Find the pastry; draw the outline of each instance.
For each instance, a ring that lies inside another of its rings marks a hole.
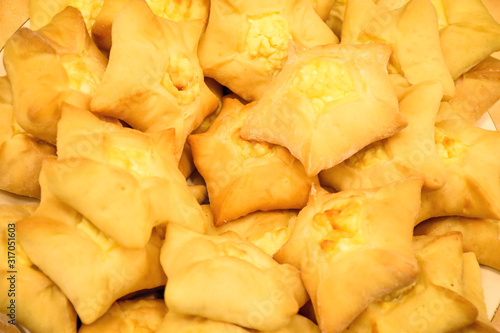
[[[291,265],[280,265],[264,252],[254,245],[236,237],[231,238],[198,234],[173,224],[167,225],[166,238],[162,248],[160,258],[168,280],[165,291],[165,301],[169,310],[181,314],[198,316],[217,321],[221,321],[259,330],[276,330],[289,324],[292,318],[307,300],[307,296],[301,281],[299,271]]]
[[[250,105],[244,106],[235,95],[223,97],[222,109],[220,114],[206,133],[190,136],[188,141],[191,147],[196,167],[207,183],[211,207],[214,215],[214,224],[218,226],[256,211],[266,211],[280,209],[299,209],[305,206],[310,188],[314,178],[306,175],[303,166],[285,148],[261,142],[247,141],[240,137],[241,126],[253,111]],[[214,152],[217,152],[217,161],[214,163]]]
[[[50,191],[58,198],[85,216],[98,228],[124,246],[135,248],[145,247],[154,226],[168,222],[178,223],[202,233],[206,230],[205,217],[197,201],[190,191],[173,155],[174,147],[173,131],[169,130],[153,134],[148,134],[105,121],[100,120],[89,112],[65,105],[58,130],[58,161],[46,161],[44,166]],[[77,190],[81,195],[75,196]]]
[[[334,44],[312,48],[300,54],[295,61],[288,63],[270,85],[263,96],[253,108],[252,112],[243,125],[241,131],[242,138],[246,140],[256,140],[284,146],[303,164],[308,175],[313,176],[326,169],[338,164],[371,143],[391,136],[406,126],[406,121],[398,111],[398,102],[386,70],[387,63],[392,49],[387,45],[379,42],[365,45]]]
[[[459,233],[452,233],[438,237],[426,236],[415,237],[414,242],[415,254],[420,267],[420,271],[417,281],[413,284],[375,301],[350,325],[346,332],[372,332],[387,333],[406,332],[410,333],[429,332],[455,332],[474,323],[478,314],[476,307],[463,296],[463,256],[461,244],[461,237]]]
[[[116,301],[103,316],[93,323],[89,325],[84,325],[79,329],[79,333],[100,333],[107,332],[124,333],[129,332],[152,333],[156,332],[160,325],[167,311],[164,301],[159,299],[136,299],[132,300]]]
[[[210,5],[210,18],[205,33],[200,40],[199,53],[200,63],[206,76],[213,78],[247,101],[259,100],[273,79],[293,53],[294,48],[308,48],[316,46],[337,43],[338,39],[314,11],[309,0],[282,0],[270,2],[263,1],[213,0]]]
[[[435,236],[444,234],[452,231],[461,232],[463,236],[463,244],[464,252],[473,252],[476,256],[480,264],[488,266],[500,270],[500,258],[497,253],[500,253],[500,226],[498,220],[490,220],[459,217],[443,217],[426,220],[418,225],[414,231],[414,235],[431,235]]]
[[[4,62],[7,73],[12,86],[15,119],[23,130],[37,138],[53,144],[56,142],[57,123],[60,117],[61,105],[65,102],[83,108],[89,108],[90,98],[100,81],[107,63],[107,59],[98,49],[88,35],[81,13],[73,7],[68,7],[53,18],[48,25],[36,31],[25,28],[18,30],[7,43],[4,52]]]
[[[145,0],[155,15],[168,19],[176,21],[197,20],[202,20],[204,26],[208,18],[209,4],[209,0],[181,1],[177,0]],[[112,41],[111,37],[112,33],[112,26],[115,16],[128,1],[126,0],[104,0],[101,9],[98,14],[92,27],[92,36],[98,46],[103,49],[108,51],[111,49]]]
[[[121,119],[134,128],[142,131],[157,132],[170,128],[175,128],[175,153],[178,160],[180,158],[187,136],[200,125],[205,117],[216,110],[218,106],[218,99],[205,84],[196,53],[203,22],[199,20],[176,22],[156,16],[144,0],[129,1],[115,17],[113,25],[113,47],[110,54],[110,60],[102,81],[91,101],[91,110],[96,113]],[[135,22],[132,26],[129,22]]]
[[[330,186],[338,190],[343,190],[357,188],[367,188],[381,186],[412,176],[420,176],[424,178],[424,187],[430,189],[439,189],[446,181],[445,169],[434,142],[434,131],[436,116],[438,112],[443,94],[442,87],[438,81],[429,81],[411,87],[402,98],[399,104],[400,113],[408,120],[408,126],[389,138],[373,143],[340,164],[330,169],[325,170],[320,173],[320,180],[322,184]]]
[[[426,0],[399,1],[350,0],[346,10],[342,31],[342,43],[366,43],[380,41],[390,44],[393,50],[389,64],[389,72],[402,74],[412,85],[431,80],[438,80],[443,86],[444,95],[448,99],[454,95],[454,82],[446,65],[440,45],[440,36],[438,28],[438,17],[432,1]]]
[[[500,50],[500,23],[497,23],[480,0],[443,0],[443,6],[445,10],[446,25],[440,31],[441,46],[445,62],[454,80],[485,59],[494,52]]]
[[[76,333],[77,320],[74,308],[60,289],[44,274],[33,264],[19,243],[17,236],[18,226],[16,222],[31,215],[36,208],[38,204],[24,204],[22,205],[0,205],[0,253],[3,260],[0,264],[0,304],[2,313],[10,314],[11,300],[15,300],[14,306],[15,322],[28,329],[32,333],[58,332],[65,333]],[[15,287],[10,286],[15,280]],[[14,242],[15,250],[11,250]],[[14,280],[8,279],[14,275]],[[12,320],[12,317],[7,317],[7,320]],[[0,330],[4,332],[1,324]],[[12,258],[12,251],[15,256]]]
[[[55,147],[41,140],[34,138],[21,129],[15,120],[14,115],[14,109],[12,103],[12,95],[10,87],[10,83],[7,77],[0,77],[0,189],[20,195],[38,198],[40,197],[40,189],[38,178],[43,160],[48,156],[55,156]]]
[[[269,255],[272,256],[281,248],[288,239],[295,223],[298,212],[291,210],[278,210],[280,211],[259,212],[255,212],[227,223],[219,227],[209,228],[209,234],[215,234],[223,236],[229,234],[236,233],[239,237],[252,243],[261,249]]]
[[[58,209],[56,205],[45,203],[46,207],[42,210],[37,210],[33,216],[17,223],[18,241],[31,261],[59,287],[72,303],[83,324],[91,324],[105,313],[114,301],[130,293],[161,286],[165,284],[166,278],[161,268],[159,260],[159,253],[162,240],[156,229],[152,234],[148,244],[142,249],[131,249],[122,247],[118,243],[101,232],[84,217],[74,212],[72,216],[65,216],[63,220],[55,220],[50,217],[40,215]],[[44,197],[42,185],[42,202]]]
[[[337,193],[330,193],[320,188],[313,187],[308,204],[299,214],[290,238],[273,257],[280,263],[290,263],[301,269],[301,276],[312,302],[319,327],[322,332],[341,332],[347,328],[350,323],[374,301],[412,284],[418,276],[418,268],[411,245],[413,225],[418,211],[422,179],[410,178],[381,188],[342,191]],[[398,207],[397,211],[391,207]]]
[[[477,218],[500,219],[500,190],[498,183],[500,169],[498,165],[498,161],[500,142],[500,132],[490,131],[476,127],[459,118],[441,121],[436,124],[435,137],[438,150],[446,170],[446,183],[439,189],[435,190],[423,189],[422,194],[422,204],[417,222],[420,222],[432,217],[447,216],[453,215]]]

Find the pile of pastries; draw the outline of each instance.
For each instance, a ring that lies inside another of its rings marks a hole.
[[[150,332],[255,332],[296,333],[497,332],[487,316],[479,264],[500,270],[500,133],[473,125],[500,97],[500,61],[490,55],[500,50],[500,25],[494,18],[500,7],[495,1],[467,0],[287,0],[265,1],[235,0],[30,0],[30,28],[19,29],[5,44],[3,60],[7,75],[0,78],[0,190],[39,199],[35,204],[0,205],[0,273],[0,311],[8,314],[8,224],[16,222],[16,323],[33,333]]]

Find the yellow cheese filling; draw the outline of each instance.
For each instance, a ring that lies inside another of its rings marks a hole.
[[[292,87],[309,98],[316,113],[322,112],[326,104],[338,101],[351,94],[355,91],[353,80],[347,69],[339,62],[327,57],[321,57],[309,61],[299,69],[292,81]]]
[[[108,148],[108,163],[112,165],[126,170],[134,174],[135,176],[141,178],[155,175],[152,169],[153,162],[151,154],[149,152],[135,148],[125,148],[113,146]]]
[[[374,165],[388,161],[390,159],[385,149],[382,141],[378,141],[364,148],[354,155],[348,159],[344,161],[345,165],[352,168],[357,169],[364,169]]]
[[[250,27],[246,37],[246,53],[252,58],[256,58],[264,64],[267,71],[272,71],[281,68],[283,61],[287,58],[289,43],[291,36],[286,19],[279,15],[273,13],[257,18],[249,18]]]
[[[69,81],[70,87],[73,89],[89,95],[91,95],[95,92],[100,81],[100,78],[89,69],[86,64],[84,60],[81,56],[75,55],[67,55],[62,58],[62,64],[67,74]]]
[[[103,4],[104,0],[69,0],[66,6],[71,6],[79,9],[82,14],[84,20],[87,28],[89,32],[94,24],[97,17]]]
[[[462,142],[458,139],[449,137],[445,135],[442,131],[437,128],[435,130],[435,141],[438,152],[440,156],[443,161],[443,163],[447,164],[451,163],[451,160],[459,158],[463,156],[466,152],[468,146]]]
[[[86,219],[82,217],[82,220],[76,225],[76,229],[83,233],[101,248],[104,252],[108,252],[114,248],[118,247],[118,243],[112,238],[107,236]]]
[[[354,250],[366,242],[363,234],[358,216],[359,209],[361,204],[358,200],[349,200],[337,206],[316,214],[313,218],[313,229],[321,235],[319,245],[324,252],[334,255],[340,252],[349,252]]]
[[[188,104],[194,101],[200,93],[200,88],[199,79],[195,69],[185,54],[181,53],[171,54],[169,60],[169,64],[167,70],[162,79],[161,84],[167,91],[177,98],[179,104],[182,105]]]
[[[172,0],[168,1],[162,0],[146,0],[151,9],[153,13],[161,17],[169,19],[175,21],[180,21],[190,19],[204,19],[208,11],[208,5],[206,1],[198,0]]]

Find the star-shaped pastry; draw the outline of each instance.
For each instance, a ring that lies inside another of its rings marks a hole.
[[[500,222],[496,220],[479,219],[453,216],[451,217],[445,217],[429,219],[417,225],[414,231],[414,235],[431,235],[436,236],[445,234],[449,232],[461,232],[463,236],[463,244],[464,252],[474,252],[480,264],[485,265],[500,270],[500,256],[497,254],[500,253]]]
[[[436,123],[435,138],[440,156],[445,166],[446,174],[446,181],[443,187],[437,190],[423,189],[422,194],[422,206],[419,213],[418,223],[432,217],[447,216],[460,216],[476,218],[500,219],[500,190],[499,186],[500,174],[500,132],[486,130],[472,125],[460,118],[453,118]]]
[[[335,44],[320,46],[304,51],[292,62],[288,63],[268,87],[265,93],[255,106],[242,127],[241,132],[242,139],[262,141],[284,146],[304,165],[307,174],[312,176],[345,160],[364,147],[375,141],[391,136],[406,126],[406,121],[398,110],[398,102],[386,70],[387,63],[391,50],[388,45],[380,43],[363,45],[353,45]]]
[[[443,86],[445,96],[450,99],[454,94],[454,82],[446,65],[441,48],[438,24],[438,17],[431,1],[427,0],[415,0],[395,2],[391,1],[357,0],[349,0],[344,19],[342,30],[342,43],[366,43],[380,41],[390,44],[393,50],[389,64],[390,73],[397,73],[405,77],[412,85],[430,80],[439,80]]]
[[[176,157],[180,158],[187,136],[198,127],[206,116],[218,108],[218,99],[205,84],[202,70],[198,62],[196,51],[203,23],[198,20],[176,22],[164,19],[155,15],[145,1],[129,1],[118,13],[114,19],[112,36],[113,46],[110,55],[110,60],[102,81],[91,101],[91,110],[96,113],[121,119],[133,127],[142,131],[155,132],[175,127],[176,149]]]
[[[298,271],[295,267],[287,264],[280,265],[268,255],[253,244],[235,237],[231,238],[219,236],[202,235],[170,223],[167,227],[166,238],[161,250],[161,263],[168,277],[168,282],[165,289],[165,301],[169,310],[181,314],[201,317],[217,321],[221,321],[263,331],[277,330],[289,324],[300,308],[308,299]],[[259,312],[263,304],[270,304],[264,316]]]
[[[485,59],[493,53],[500,50],[500,23],[496,22],[487,9],[483,4],[481,0],[442,0],[444,12],[443,19],[443,26],[440,30],[440,38],[443,55],[446,64],[454,80]]]
[[[249,116],[254,112],[251,105],[245,106],[235,95],[223,97],[222,111],[206,133],[189,136],[189,141],[192,151],[195,165],[207,184],[211,206],[214,216],[214,225],[219,226],[227,222],[256,211],[266,211],[280,209],[301,209],[307,202],[308,194],[314,178],[307,176],[301,163],[294,157],[285,148],[263,142],[247,141],[240,137],[241,126]],[[214,162],[214,152],[218,153]]]
[[[389,138],[373,143],[340,164],[330,169],[325,170],[320,173],[320,180],[322,184],[327,185],[339,190],[358,188],[367,188],[381,186],[412,176],[424,177],[424,188],[437,189],[444,185],[446,179],[445,170],[434,141],[434,131],[436,118],[443,94],[442,85],[437,81],[429,81],[414,86],[408,90],[399,103],[400,112],[408,120],[408,126]]]
[[[173,153],[173,129],[153,134],[148,134],[113,123],[101,120],[90,112],[66,105],[59,124],[58,137],[58,160],[46,161],[44,167],[50,190],[56,197],[75,209],[87,218],[98,228],[124,246],[141,249],[147,243],[154,226],[168,222],[179,223],[200,233],[206,230],[205,216],[200,206],[188,188],[185,178],[178,169]]]
[[[472,324],[476,321],[478,312],[474,304],[464,297],[464,264],[460,233],[451,233],[439,237],[427,236],[415,237],[414,244],[415,254],[420,267],[420,271],[417,281],[413,284],[374,301],[349,327],[345,332],[358,332],[362,331],[391,333],[402,332],[455,332]]]
[[[313,188],[308,205],[300,212],[289,240],[273,257],[280,262],[288,262],[300,268],[302,279],[310,297],[321,332],[341,332],[370,304],[377,299],[409,285],[415,281],[418,273],[418,268],[411,245],[414,220],[419,210],[422,181],[414,177],[379,188],[343,191],[332,194],[320,188]]]
[[[43,168],[41,176],[42,195],[41,204],[34,215],[17,223],[17,240],[31,261],[59,287],[72,303],[83,324],[90,324],[103,315],[116,300],[130,293],[165,285],[166,278],[160,265],[159,258],[162,241],[161,233],[155,228],[145,248],[134,249],[122,247],[113,239],[105,235],[83,216],[59,200],[48,190]]]
[[[213,78],[244,99],[250,101],[257,100],[263,95],[274,76],[279,72],[295,47],[304,47],[308,48],[316,46],[337,43],[338,39],[335,35],[314,11],[309,0],[281,0],[270,2],[263,2],[232,0],[212,0],[210,8],[210,17],[205,33],[200,41],[199,51],[200,63],[206,76]]]
[[[50,23],[37,31],[33,31],[27,28],[22,28],[11,37],[5,46],[4,55],[4,62],[7,74],[12,85],[14,110],[16,120],[23,129],[33,136],[53,144],[56,142],[57,123],[60,117],[61,105],[67,103],[83,108],[89,108],[90,99],[101,79],[107,63],[107,59],[98,49],[88,34],[81,13],[73,7],[68,7],[53,17]]]
[[[14,309],[15,321],[34,333],[57,332],[71,333],[76,332],[77,320],[74,308],[60,289],[32,263],[17,240],[11,241],[16,238],[17,226],[17,221],[21,220],[30,216],[36,208],[38,204],[24,204],[20,205],[0,205],[0,256],[2,260],[0,264],[0,293],[0,305],[3,313],[11,314],[11,299],[15,300]],[[12,243],[15,243],[15,250],[12,250]],[[15,283],[15,288],[11,288],[11,283]],[[15,279],[9,279],[13,273]]]
[[[41,140],[34,138],[21,129],[15,120],[10,83],[7,77],[0,77],[0,189],[20,195],[39,198],[40,196],[40,188],[38,179],[43,160],[48,156],[55,156],[55,147]]]

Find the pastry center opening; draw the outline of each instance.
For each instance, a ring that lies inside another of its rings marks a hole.
[[[169,64],[167,70],[162,79],[161,83],[164,88],[178,99],[179,104],[184,105],[193,102],[199,94],[200,90],[200,86],[198,80],[198,75],[194,67],[185,54],[181,53],[172,54],[169,59]]]
[[[268,71],[280,69],[284,60],[287,57],[289,44],[291,37],[289,30],[288,23],[285,18],[277,14],[271,14],[256,18],[249,18],[250,27],[246,37],[246,51],[251,57],[256,58],[265,64]]]
[[[355,90],[353,80],[347,69],[338,62],[330,58],[321,57],[312,60],[308,62],[298,70],[292,82],[292,86],[297,90],[309,98],[316,113],[321,113],[327,104],[338,101],[351,94]]]

